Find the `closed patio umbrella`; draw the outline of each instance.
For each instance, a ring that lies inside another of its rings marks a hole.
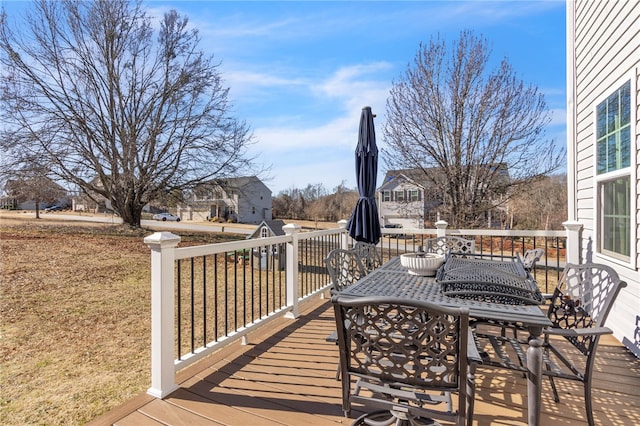
[[[370,107],[363,107],[361,115],[358,142],[355,153],[356,176],[359,194],[359,198],[346,227],[350,236],[356,240],[374,244],[379,242],[381,235],[380,224],[378,216],[378,210],[375,195],[377,176],[378,155],[372,111]]]

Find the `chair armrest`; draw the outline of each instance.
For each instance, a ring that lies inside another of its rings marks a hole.
[[[476,343],[476,339],[473,333],[471,328],[468,329],[467,351],[467,355],[468,363],[473,363],[482,364],[482,358],[478,350]]]
[[[551,328],[543,330],[544,334],[547,335],[563,336],[567,337],[574,336],[580,336],[599,335],[612,334],[612,330],[607,327],[591,327],[593,328],[575,329],[569,329]]]

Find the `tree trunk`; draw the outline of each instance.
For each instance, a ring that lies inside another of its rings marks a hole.
[[[125,224],[132,228],[141,228],[141,217],[143,206],[132,203],[121,208],[118,206],[114,205],[114,210],[118,213]]]

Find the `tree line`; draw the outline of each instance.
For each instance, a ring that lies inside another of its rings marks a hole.
[[[511,197],[507,205],[503,207],[502,227],[511,229],[534,230],[564,230],[562,223],[567,220],[567,180],[566,173],[541,177],[526,187],[521,187],[519,191]],[[343,183],[330,192],[321,184],[308,184],[303,190],[294,187],[281,192],[273,198],[273,218],[278,219],[303,220],[333,222],[349,218],[359,196],[357,190],[347,188]],[[442,219],[448,221],[446,214]]]
[[[273,198],[273,218],[334,222],[344,219],[348,219],[359,197],[357,190],[347,188],[343,182],[330,192],[320,183],[307,185],[304,189],[299,189],[294,187],[280,192],[277,196]]]

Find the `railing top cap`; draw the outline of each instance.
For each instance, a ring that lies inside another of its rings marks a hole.
[[[148,245],[159,245],[164,246],[177,245],[181,241],[181,237],[170,232],[163,231],[165,232],[156,232],[144,238],[144,243]]]
[[[293,223],[289,223],[291,224],[284,225],[282,228],[286,235],[290,235],[292,234],[300,231],[302,227],[300,225]]]

